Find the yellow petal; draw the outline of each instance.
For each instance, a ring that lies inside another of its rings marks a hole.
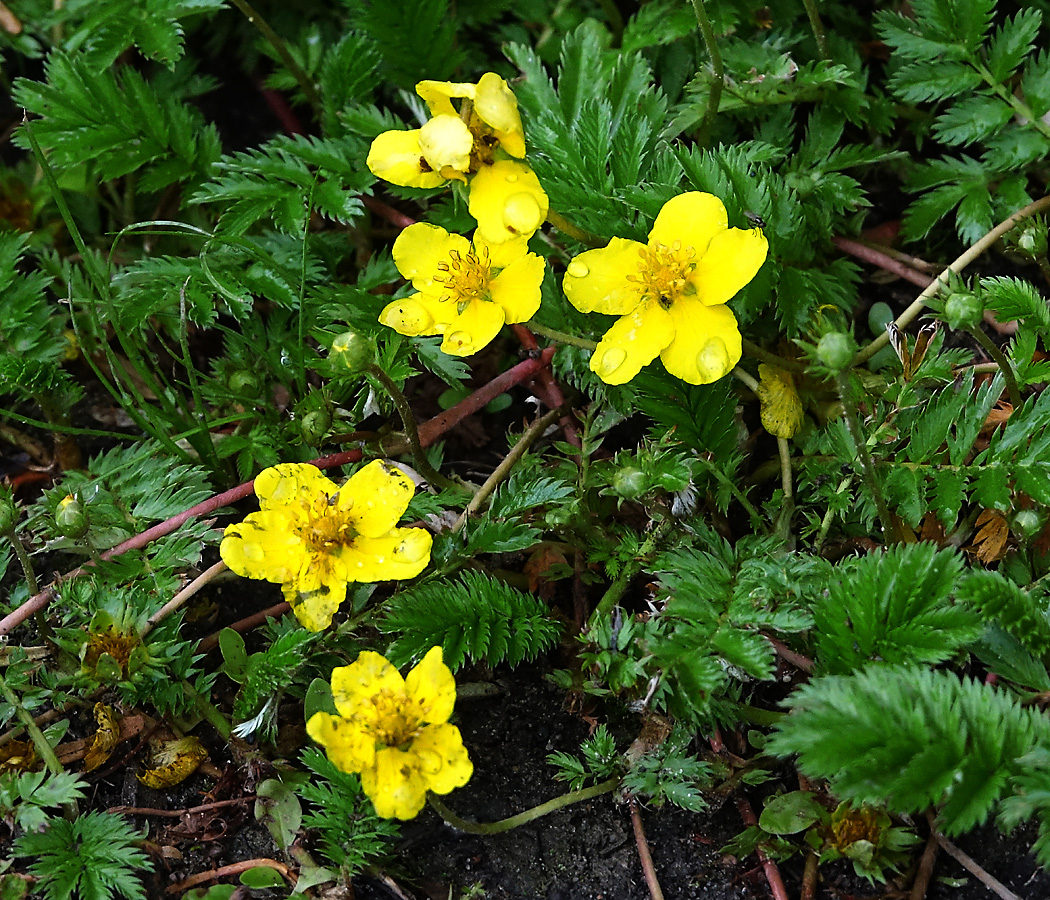
[[[430,790],[445,795],[455,788],[467,784],[474,770],[458,728],[449,724],[435,724],[424,727],[412,744],[411,751],[418,761],[418,768],[426,779]]]
[[[440,349],[445,353],[456,356],[470,356],[487,346],[498,334],[505,321],[504,309],[496,303],[486,300],[474,300],[467,303],[464,309],[447,325]]]
[[[545,265],[543,258],[533,254],[529,254],[506,267],[492,281],[490,285],[491,300],[503,309],[506,323],[514,323],[527,321],[537,312],[541,303],[541,289]]]
[[[614,237],[606,247],[584,252],[569,262],[563,281],[563,289],[570,303],[583,313],[598,312],[610,315],[624,315],[634,310],[642,301],[638,283],[627,279],[637,276],[642,261],[639,254],[646,249],[640,242]]]
[[[320,712],[311,716],[306,725],[307,734],[316,742],[324,747],[330,760],[341,771],[350,773],[363,771],[373,765],[375,760],[375,738],[351,719]]]
[[[393,528],[405,511],[415,492],[415,484],[407,474],[395,465],[384,460],[373,460],[354,474],[339,490],[337,503],[340,509],[347,510],[354,528],[359,534],[369,537],[377,537],[385,534]]]
[[[492,269],[501,270],[528,254],[528,237],[521,236],[495,243],[488,240],[477,230],[472,237],[473,246],[479,258],[487,258]]]
[[[419,131],[419,146],[423,156],[432,169],[447,177],[462,177],[469,170],[474,142],[474,138],[467,126],[457,115],[438,115],[431,119]]]
[[[441,293],[441,286],[434,278],[442,273],[438,267],[440,263],[446,262],[454,251],[465,257],[471,250],[470,242],[462,235],[450,234],[442,228],[426,223],[415,223],[402,231],[393,245],[392,253],[395,264],[404,277],[411,281],[417,290],[430,294]]]
[[[84,757],[84,771],[89,772],[98,768],[108,760],[113,750],[119,742],[121,727],[113,708],[101,703],[96,703],[93,710],[97,728],[91,744]]]
[[[377,815],[383,818],[398,818],[404,820],[414,818],[423,808],[428,787],[427,781],[417,767],[411,753],[389,746],[377,752],[374,766],[361,772],[362,788],[372,801]]]
[[[774,366],[763,363],[759,365],[760,382],[757,393],[760,401],[760,416],[763,427],[772,435],[786,439],[794,437],[803,422],[804,410],[791,374]]]
[[[456,687],[454,677],[450,669],[443,663],[443,651],[439,645],[431,648],[420,662],[410,671],[405,680],[407,694],[418,707],[421,720],[427,723],[446,723],[452,713],[456,696]]]
[[[226,527],[219,554],[230,570],[241,576],[284,584],[296,576],[302,566],[305,552],[301,541],[293,530],[297,520],[280,509],[251,513],[241,522]]]
[[[530,237],[542,224],[548,212],[549,201],[536,176],[526,164],[515,160],[500,160],[490,165],[482,167],[469,183],[468,211],[478,221],[478,229],[487,240],[497,243],[521,236]]]
[[[349,581],[372,582],[413,578],[425,569],[430,560],[432,536],[423,528],[395,528],[383,536],[371,538],[359,535],[350,546],[341,548],[338,552],[345,565]]]
[[[709,306],[725,303],[754,278],[766,258],[768,251],[768,242],[760,229],[743,230],[734,228],[715,236],[712,240],[707,251],[699,261],[690,279],[701,302]]]
[[[526,151],[522,125],[516,98],[504,79],[493,72],[483,74],[477,85],[474,101],[474,110],[478,117],[491,128],[505,152],[516,158],[524,158]]]
[[[318,632],[328,628],[334,615],[345,598],[348,578],[328,580],[309,589],[303,589],[301,584],[283,584],[282,591],[285,599],[299,623],[309,631]]]
[[[607,384],[622,384],[628,382],[646,365],[653,360],[674,337],[674,329],[669,314],[656,302],[651,301],[637,307],[632,313],[621,317],[605,335],[592,356],[589,367]]]
[[[740,359],[742,340],[733,312],[723,305],[707,307],[695,299],[678,298],[669,310],[674,323],[675,335],[673,341],[660,354],[664,365],[669,373],[691,384],[705,384],[713,382],[728,374]]]
[[[285,506],[301,507],[303,502],[312,503],[316,500],[322,500],[336,491],[338,487],[331,481],[315,466],[303,463],[283,463],[264,470],[254,480],[254,490],[260,501],[260,506],[264,510]]]
[[[379,317],[379,322],[401,334],[408,336],[419,336],[440,333],[441,329],[437,326],[431,304],[426,302],[427,298],[420,292],[390,303],[383,309]]]
[[[370,171],[379,178],[397,185],[422,188],[434,188],[446,183],[445,179],[426,162],[419,142],[420,134],[419,129],[407,131],[387,131],[375,138],[370,148],[366,163]]]
[[[208,754],[198,739],[194,735],[154,745],[152,755],[153,766],[138,776],[138,780],[148,787],[159,790],[177,785],[195,771]]]
[[[458,115],[452,102],[452,98],[462,98],[473,99],[476,92],[476,85],[468,83],[455,83],[426,80],[417,83],[415,90],[427,105],[432,116],[445,115]]]
[[[676,240],[684,247],[694,248],[697,259],[705,253],[713,238],[728,228],[727,212],[721,200],[712,194],[700,192],[689,192],[672,198],[664,204],[650,233],[650,245],[658,242],[670,247]]]
[[[352,665],[333,668],[331,679],[331,685],[334,703],[341,716],[358,721],[364,727],[376,719],[376,714],[373,699],[377,694],[386,693],[392,697],[405,696],[405,681],[397,670],[381,655],[372,651],[362,651]]]

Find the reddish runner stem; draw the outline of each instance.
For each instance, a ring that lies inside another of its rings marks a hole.
[[[790,900],[776,863],[768,857],[761,848],[756,848],[756,853],[761,863],[773,896],[774,900]],[[737,801],[737,807],[742,820],[747,827],[757,826],[758,822],[750,803],[746,798],[740,797]]]

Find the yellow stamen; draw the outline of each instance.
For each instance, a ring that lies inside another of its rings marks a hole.
[[[439,262],[437,266],[438,270],[444,274],[436,275],[435,280],[445,285],[446,292],[442,300],[455,300],[461,314],[471,302],[488,299],[491,270],[487,249],[480,255],[473,249],[464,256],[457,250],[450,251],[448,260]]]
[[[694,247],[684,247],[677,239],[669,246],[657,243],[639,249],[638,275],[627,275],[628,280],[640,284],[642,299],[656,299],[664,309],[668,309],[683,293],[690,275],[697,265]]]

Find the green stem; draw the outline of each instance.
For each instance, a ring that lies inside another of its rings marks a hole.
[[[568,793],[514,816],[491,823],[477,823],[461,818],[453,812],[433,793],[428,793],[428,802],[443,820],[453,827],[470,834],[492,835],[506,832],[570,805],[587,800],[615,790],[621,782],[620,777],[614,777],[598,784]]]
[[[224,472],[223,466],[219,459],[212,439],[207,406],[204,401],[197,375],[189,349],[188,336],[189,322],[187,313],[185,293],[189,278],[180,289],[180,317],[179,340],[185,369],[195,408],[196,416],[200,421],[202,439],[201,448],[213,471],[218,474]]]
[[[592,629],[604,616],[609,614],[625,593],[631,580],[655,548],[658,541],[663,538],[670,529],[672,520],[667,518],[649,532],[638,551],[636,557],[625,563],[619,574],[609,587],[590,617],[589,624]]]
[[[581,338],[543,325],[538,323],[533,320],[529,320],[526,324],[528,328],[534,332],[549,338],[554,341],[575,346],[592,351],[598,347],[597,342]]]
[[[393,401],[400,415],[405,435],[409,443],[412,455],[417,469],[430,484],[446,489],[461,492],[465,489],[444,476],[433,467],[426,456],[420,441],[417,426],[408,401],[397,385],[381,367],[373,363],[368,366],[368,372],[380,382]]]
[[[35,596],[39,591],[38,583],[33,565],[25,546],[13,529],[6,533],[22,568],[28,590],[29,590],[29,596]]]
[[[553,209],[548,209],[547,221],[565,235],[587,246],[594,248],[600,248],[607,245],[608,240],[578,227],[567,220]]]
[[[847,429],[855,448],[860,466],[860,474],[873,499],[885,533],[894,543],[902,543],[903,539],[898,526],[882,494],[875,471],[873,462],[862,433],[856,406],[851,395],[848,372],[840,372],[836,377],[836,385],[843,408]]]
[[[705,9],[705,0],[691,0],[703,40],[711,61],[714,76],[704,116],[695,136],[696,142],[701,146],[707,146],[719,106],[724,84],[724,65],[717,43],[717,39]]]
[[[801,374],[806,371],[806,366],[796,360],[783,358],[767,351],[745,338],[742,341],[742,349],[746,355],[784,370]]]
[[[697,458],[707,469],[730,493],[741,505],[747,513],[754,527],[759,530],[764,525],[762,517],[756,508],[749,501],[736,482],[729,478],[712,462],[701,456]]]
[[[196,708],[200,715],[214,727],[224,741],[228,741],[232,732],[232,727],[220,710],[206,698],[201,695],[187,680],[183,679],[181,683],[182,689],[193,701]]]
[[[1044,138],[1050,139],[1050,127],[1023,101],[997,79],[992,74],[983,64],[975,60],[970,60],[983,79],[1001,99],[1011,107],[1020,118],[1027,120],[1027,123],[1039,131]]]
[[[3,697],[12,707],[29,734],[39,756],[53,774],[61,774],[64,770],[53,749],[31,715],[22,705],[19,699],[4,679],[0,676],[0,693]]]
[[[983,330],[978,325],[967,330],[998,365],[1004,377],[1010,401],[1014,409],[1019,409],[1023,403],[1013,366],[1008,359]]]
[[[233,5],[237,7],[274,48],[284,64],[296,79],[308,101],[316,113],[320,114],[323,108],[321,100],[315,86],[307,74],[292,56],[285,43],[273,30],[266,20],[245,0],[232,0]]]
[[[1017,211],[977,241],[953,262],[929,285],[920,294],[896,320],[897,327],[903,329],[922,313],[927,301],[947,285],[949,276],[952,272],[959,273],[994,244],[998,240],[1022,221],[1039,213],[1050,206],[1050,194]],[[888,334],[884,332],[859,351],[852,361],[852,367],[860,366],[889,342]]]
[[[819,14],[817,0],[803,0],[820,55],[825,60],[830,61],[831,59],[828,42],[825,30]]]

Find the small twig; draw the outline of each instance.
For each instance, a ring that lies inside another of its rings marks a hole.
[[[507,478],[513,468],[537,439],[544,434],[548,427],[564,413],[564,406],[549,411],[539,418],[528,428],[469,502],[451,529],[454,534],[462,529],[470,515],[478,511],[482,505],[492,494],[501,482]]]
[[[940,847],[990,890],[1004,900],[1023,900],[1019,896],[995,878],[970,857],[945,837],[937,830],[932,813],[927,812],[927,818],[930,824],[931,834],[936,840]]]
[[[755,852],[761,863],[773,896],[774,900],[789,900],[785,886],[776,863],[768,857],[761,848],[756,848]],[[737,800],[737,808],[746,827],[757,826],[758,822],[750,803],[746,798],[740,796]]]
[[[639,857],[650,895],[651,900],[664,900],[664,896],[658,880],[641,819],[637,801],[633,795],[627,794],[627,801],[630,809],[634,834]]]
[[[954,261],[935,279],[925,288],[919,296],[896,320],[897,328],[902,329],[920,315],[927,301],[947,285],[948,277],[952,272],[959,273],[988,249],[1000,238],[1022,221],[1050,207],[1050,194],[1026,206],[1006,219],[977,241]],[[888,333],[884,332],[857,353],[852,362],[853,367],[861,365],[888,343]]]
[[[141,633],[141,637],[145,638],[156,625],[165,618],[177,610],[227,568],[224,562],[220,560],[198,576],[179,592],[166,604],[149,618]]]
[[[257,858],[243,861],[191,876],[166,888],[165,893],[170,895],[181,893],[197,885],[215,881],[220,878],[238,875],[250,869],[264,867],[276,870],[292,885],[296,885],[297,875],[286,865],[276,860],[265,858]]]
[[[570,805],[590,799],[612,791],[618,787],[621,780],[617,776],[595,785],[567,793],[516,815],[492,823],[477,823],[461,818],[453,812],[433,793],[428,793],[427,798],[430,805],[446,823],[462,831],[473,834],[483,834],[487,835],[503,833]]]
[[[107,813],[127,815],[136,815],[171,818],[179,818],[185,815],[198,813],[220,808],[252,802],[257,799],[255,795],[249,795],[243,797],[212,802],[195,807],[178,810],[171,810],[122,806],[118,806],[107,809]]]
[[[935,830],[932,828],[918,866],[915,877],[909,895],[909,900],[924,900],[933,873],[939,846]]]

